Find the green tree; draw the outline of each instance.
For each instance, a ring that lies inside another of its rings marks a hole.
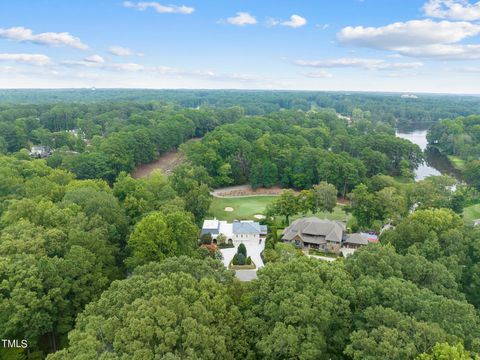
[[[70,359],[68,360],[102,357],[110,357],[135,359],[139,358],[150,359],[158,358],[173,359],[185,358],[212,359],[232,359],[245,356],[245,350],[238,346],[243,342],[239,328],[242,321],[242,316],[230,297],[229,286],[232,282],[233,277],[219,262],[212,260],[190,260],[184,257],[168,260],[161,264],[152,263],[136,269],[133,275],[127,279],[115,282],[102,296],[99,300],[89,305],[77,322],[75,330],[70,333],[70,347],[49,356],[48,360]]]
[[[366,185],[360,184],[349,194],[350,204],[348,209],[355,217],[357,221],[359,226],[363,228],[369,228],[375,220],[382,218],[381,210],[378,202],[374,194],[370,193]]]
[[[160,212],[153,212],[145,217],[137,224],[128,241],[128,246],[131,251],[131,256],[125,261],[130,268],[153,261],[163,261],[164,259],[178,255],[188,255],[192,254],[195,248],[198,230],[188,215],[180,212],[165,215]]]
[[[461,343],[453,346],[446,343],[437,343],[428,353],[424,353],[418,356],[416,360],[474,360],[474,358],[466,351]]]
[[[354,295],[348,275],[340,266],[310,259],[301,258],[265,267],[260,270],[258,280],[252,283],[252,296],[247,308],[243,310],[246,317],[246,330],[256,352],[256,358],[269,359],[303,359],[336,358],[342,351],[345,345],[351,324],[351,315],[349,304]]]
[[[289,222],[290,216],[297,214],[299,210],[298,199],[294,192],[291,190],[285,190],[275,201],[268,206],[266,211],[268,215],[279,216],[285,216],[287,225]]]
[[[480,160],[478,160],[468,161],[465,167],[464,175],[467,182],[477,189],[477,191],[480,191]]]
[[[244,244],[242,243],[240,243],[238,247],[237,252],[239,254],[243,254],[244,257],[248,256],[247,255],[247,250]]]
[[[332,212],[336,205],[337,199],[337,190],[334,185],[330,184],[326,182],[321,182],[313,187],[312,192],[313,201],[312,213],[321,212]]]

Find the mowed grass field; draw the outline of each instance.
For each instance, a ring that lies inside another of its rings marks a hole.
[[[210,216],[215,217],[218,219],[230,221],[237,220],[257,220],[254,215],[263,213],[267,205],[274,201],[277,196],[249,196],[245,197],[240,197],[226,198],[214,197],[210,209]],[[342,206],[337,205],[332,213],[321,212],[314,215],[320,218],[324,218],[332,220],[349,221],[351,217],[350,215],[345,213]],[[225,211],[226,207],[230,207],[234,209],[233,213]],[[299,214],[292,217],[291,220],[292,221],[303,216]],[[312,216],[312,214],[308,214],[305,216]]]
[[[254,218],[254,215],[263,213],[267,205],[274,201],[277,196],[250,196],[246,197],[224,198],[214,197],[210,209],[210,215],[217,218],[217,219],[230,221],[237,220],[259,220]],[[226,207],[230,207],[234,209],[233,213],[225,211]]]
[[[306,216],[307,217],[311,216],[315,216],[321,219],[335,220],[342,221],[348,223],[351,218],[351,214],[347,214],[343,209],[343,206],[337,204],[332,213],[324,212],[319,212],[314,214],[310,213],[303,215],[299,214],[292,217],[291,220],[292,221],[299,218]]]
[[[464,208],[463,217],[466,224],[470,225],[473,221],[473,220],[480,219],[480,204],[476,204],[471,206]]]
[[[465,161],[457,156],[449,155],[448,158],[452,164],[454,168],[459,169],[457,170],[463,171],[465,168]]]

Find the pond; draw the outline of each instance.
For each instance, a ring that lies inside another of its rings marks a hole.
[[[448,159],[448,158],[439,153],[438,149],[428,147],[428,142],[426,136],[429,128],[428,124],[423,124],[418,126],[413,125],[407,128],[397,129],[396,136],[410,141],[413,143],[418,145],[425,154],[426,161],[417,168],[415,172],[415,177],[416,181],[422,180],[429,176],[435,176],[443,174],[449,174],[459,178],[460,174],[452,165]]]

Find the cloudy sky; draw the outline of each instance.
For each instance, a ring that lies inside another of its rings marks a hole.
[[[129,1],[116,0],[17,0],[0,2],[0,88],[60,88],[91,87],[287,89],[464,93],[480,94],[480,1],[456,0],[204,0]]]

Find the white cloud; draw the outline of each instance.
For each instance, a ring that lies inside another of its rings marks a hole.
[[[170,13],[187,14],[191,14],[196,10],[192,7],[181,5],[182,6],[174,5],[163,5],[157,2],[140,2],[136,3],[131,1],[124,1],[123,5],[128,8],[134,8],[141,11],[144,11],[150,8],[154,9],[157,13]]]
[[[397,51],[401,54],[406,56],[415,57],[431,58],[445,60],[471,60],[480,59],[480,45],[470,44],[465,45],[459,44],[435,44],[419,47],[409,47],[407,46],[398,48]]]
[[[99,55],[96,54],[85,58],[84,60],[88,62],[95,63],[103,63],[105,62],[104,58]]]
[[[284,26],[295,28],[301,27],[307,24],[307,20],[303,17],[296,14],[293,14],[288,21],[285,21],[281,22],[281,25]]]
[[[134,63],[116,63],[112,64],[109,64],[104,68],[113,70],[118,71],[135,72],[143,70],[144,68],[142,65]]]
[[[51,59],[47,56],[42,54],[24,54],[0,53],[0,61],[5,61],[25,63],[35,65],[48,65],[52,63]]]
[[[133,56],[131,55],[139,56],[143,56],[143,54],[141,53],[136,53],[134,52],[130,49],[125,47],[114,45],[112,46],[110,46],[108,50],[110,54],[117,56]]]
[[[476,24],[462,21],[457,22],[445,21],[441,21],[437,22],[429,19],[424,20],[414,20],[406,22],[399,22],[381,27],[365,27],[361,26],[344,28],[336,35],[339,42],[343,44],[392,51],[405,56],[447,59],[475,59],[480,57],[479,50],[480,45],[473,45],[455,44],[465,39],[480,34],[480,24]]]
[[[299,60],[295,61],[295,64],[303,67],[326,68],[345,68],[349,67],[354,68],[360,68],[368,70],[389,70],[394,69],[398,70],[418,68],[424,65],[420,62],[387,62],[381,59],[359,58],[338,58],[339,59],[316,60],[318,61]]]
[[[257,22],[256,18],[247,12],[237,12],[235,16],[227,18],[227,22],[233,25],[240,26],[249,25],[253,25],[257,23]]]
[[[423,7],[424,14],[430,17],[441,18],[455,20],[460,20],[471,21],[480,20],[480,1],[470,4],[468,0],[429,0]]]
[[[476,73],[480,73],[480,67],[466,67],[460,70],[463,72]]]
[[[280,22],[281,21],[274,18],[268,18],[266,22],[266,26],[269,27],[273,27],[279,24]]]
[[[285,20],[285,21],[273,18],[268,18],[266,22],[266,26],[271,27],[279,25],[288,27],[295,28],[301,27],[307,24],[307,20],[299,15],[294,14],[290,16],[289,20]]]
[[[316,24],[315,27],[320,29],[325,30],[329,28],[330,26],[330,24],[326,23],[324,24]]]
[[[144,70],[144,68],[142,65],[134,63],[107,63],[103,58],[98,55],[94,55],[80,60],[66,60],[61,62],[62,65],[69,66],[75,66],[108,70],[114,71],[133,72]]]
[[[209,70],[185,70],[164,66],[160,66],[152,69],[147,69],[150,71],[162,75],[166,75],[179,77],[192,78],[205,79],[221,81],[235,80],[243,82],[256,82],[264,80],[259,77],[252,75],[248,74],[230,73],[219,73]]]
[[[330,78],[334,76],[330,73],[324,70],[318,70],[320,71],[311,72],[304,74],[306,77],[313,78]]]
[[[346,44],[381,49],[395,49],[399,47],[410,46],[417,46],[441,43],[455,43],[469,37],[474,36],[480,33],[480,25],[474,24],[467,22],[456,22],[444,21],[436,22],[429,19],[424,20],[415,20],[404,22],[398,22],[382,27],[365,27],[361,26],[353,27],[349,26],[342,29],[337,35],[338,40],[342,43]]]
[[[54,47],[67,46],[83,50],[89,49],[87,45],[81,42],[79,38],[73,36],[67,32],[58,33],[50,32],[35,34],[31,31],[33,30],[22,27],[14,27],[7,29],[0,29],[0,38],[8,39],[13,41],[22,42],[29,42],[43,45],[54,46]]]

